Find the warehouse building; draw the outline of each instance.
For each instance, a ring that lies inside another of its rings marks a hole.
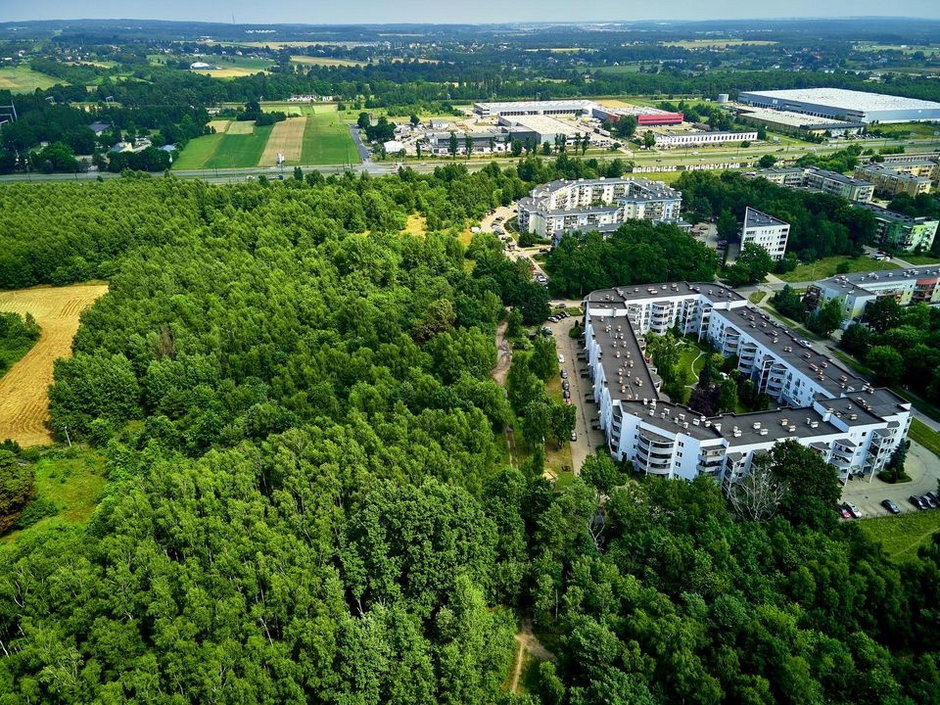
[[[868,124],[940,120],[940,103],[896,96],[833,88],[811,88],[769,91],[754,91],[740,92],[738,102],[762,108],[800,113],[829,119]]]
[[[638,471],[653,475],[691,480],[699,476],[712,477],[726,489],[747,475],[755,457],[790,439],[812,450],[833,467],[841,482],[857,476],[872,479],[906,438],[911,422],[911,404],[886,389],[878,389],[814,350],[793,331],[751,305],[733,290],[716,284],[679,282],[595,291],[584,299],[584,342],[594,399],[599,406],[599,422],[613,458],[630,460]],[[737,359],[737,370],[779,405],[773,410],[708,417],[670,400],[660,391],[661,381],[646,350],[647,335],[664,333],[674,327],[711,345],[725,357]]]
[[[819,136],[827,134],[834,137],[857,134],[864,131],[866,124],[859,122],[850,122],[818,117],[794,112],[753,107],[738,108],[739,117],[750,122],[783,132],[802,132]]]
[[[574,145],[575,139],[589,133],[588,127],[581,128],[545,115],[524,115],[526,116],[499,117],[499,124],[507,129],[510,140],[519,140],[524,143],[528,140],[533,144],[538,145],[545,143],[554,145],[559,136],[563,137],[566,145]]]
[[[669,148],[714,145],[757,140],[757,131],[736,132],[720,131],[702,132],[668,132],[655,135],[655,145],[659,148]]]
[[[763,178],[778,185],[793,188],[802,188],[816,192],[827,193],[843,197],[850,201],[862,203],[868,203],[873,197],[875,186],[869,181],[857,177],[849,177],[837,172],[811,167],[801,168],[770,168],[748,173],[749,175]]]
[[[521,232],[535,233],[542,238],[551,238],[556,244],[564,234],[576,231],[614,231],[627,220],[639,219],[680,224],[681,193],[660,182],[638,178],[602,179],[594,180],[554,181],[533,189],[529,196],[518,201],[518,227]]]
[[[466,142],[468,135],[472,143],[472,153],[498,153],[506,151],[509,136],[506,132],[490,130],[491,131],[463,132],[454,132],[457,139],[457,154],[466,154]],[[437,155],[446,155],[451,154],[451,132],[428,132],[421,139],[430,153]]]
[[[473,111],[479,116],[517,116],[540,115],[577,115],[581,114],[590,115],[595,103],[588,100],[551,100],[547,101],[480,102],[473,104]]]
[[[846,323],[860,320],[867,304],[883,296],[891,296],[902,306],[924,303],[931,305],[940,305],[940,267],[935,264],[907,269],[839,275],[819,282],[808,288],[806,296],[807,303],[814,309],[831,299],[839,299],[843,307],[843,319]]]
[[[616,123],[626,116],[636,116],[637,126],[679,125],[685,120],[682,112],[671,112],[647,106],[629,105],[614,107],[608,107],[595,104],[592,109],[592,117],[607,122]]]
[[[778,261],[783,259],[785,252],[790,228],[790,224],[747,206],[741,232],[741,246],[748,244],[756,244],[764,248],[774,261]]]

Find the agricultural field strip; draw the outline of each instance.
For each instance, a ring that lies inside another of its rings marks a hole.
[[[56,359],[70,356],[72,340],[78,328],[81,313],[108,291],[107,285],[75,285],[61,288],[40,287],[21,290],[0,292],[0,310],[22,314],[31,313],[41,328],[40,340],[0,379],[0,439],[13,439],[25,447],[53,442],[46,425],[49,417],[47,389],[52,382],[53,365]]]
[[[282,154],[286,162],[298,162],[301,158],[306,124],[309,119],[305,116],[289,118],[274,125],[257,166],[266,166],[277,165],[277,155]]]

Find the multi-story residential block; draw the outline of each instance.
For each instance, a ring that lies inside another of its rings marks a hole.
[[[856,178],[865,179],[873,183],[877,191],[889,195],[894,195],[905,193],[913,197],[931,191],[937,164],[933,162],[927,161],[918,163],[904,163],[870,164],[860,165],[855,168],[854,173]]]
[[[762,246],[770,255],[773,260],[779,260],[783,259],[786,249],[790,227],[788,223],[747,206],[741,232],[741,246],[751,243]]]
[[[871,182],[858,178],[857,173],[855,178],[844,175],[840,173],[813,167],[771,168],[748,173],[752,176],[761,177],[778,185],[794,188],[802,188],[813,191],[833,194],[841,196],[850,201],[864,203],[869,202],[873,196],[875,187]]]
[[[923,303],[931,305],[940,305],[940,265],[929,265],[909,269],[839,275],[816,283],[807,290],[807,300],[813,303],[814,308],[831,299],[839,299],[843,307],[843,318],[846,323],[860,320],[868,303],[884,296],[891,296],[902,306]]]
[[[881,247],[894,251],[917,252],[925,252],[930,250],[935,239],[938,228],[938,220],[925,217],[915,217],[889,210],[873,204],[858,204],[858,206],[872,213],[875,217],[877,227],[875,235],[877,244]]]
[[[540,237],[557,240],[566,233],[576,231],[613,231],[627,220],[636,219],[680,223],[681,193],[659,182],[638,178],[595,179],[597,180],[554,181],[533,189],[529,197],[521,199],[518,204],[518,230],[536,234]]]
[[[599,422],[612,455],[617,459],[629,459],[640,472],[667,477],[691,479],[705,474],[729,486],[746,475],[755,456],[772,448],[778,442],[791,439],[813,450],[832,466],[842,482],[851,476],[873,478],[908,434],[912,405],[886,389],[876,389],[829,358],[812,351],[794,332],[752,306],[736,292],[717,284],[676,283],[618,288],[593,292],[584,301],[585,352],[595,401],[599,404]],[[707,417],[669,400],[660,389],[660,379],[646,351],[647,335],[661,333],[677,326],[683,333],[707,342],[726,357],[737,356],[739,371],[779,405],[774,410]]]

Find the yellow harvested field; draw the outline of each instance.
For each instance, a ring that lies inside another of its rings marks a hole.
[[[268,73],[268,71],[263,69],[232,66],[216,69],[190,69],[191,72],[209,76],[215,78],[234,78],[254,75],[258,73]]]
[[[317,57],[301,55],[291,55],[291,61],[297,64],[315,66],[364,66],[365,62],[355,60],[329,57]]]
[[[225,133],[232,135],[249,135],[254,133],[255,123],[252,119],[251,121],[230,121]]]
[[[230,120],[219,119],[215,120],[212,120],[207,123],[210,128],[214,128],[216,133],[222,133],[226,132],[231,122]]]
[[[11,439],[25,446],[51,443],[53,439],[47,425],[49,417],[48,402],[48,389],[53,380],[53,364],[56,359],[70,357],[72,340],[78,329],[81,313],[107,292],[109,286],[102,284],[82,284],[65,287],[37,287],[21,290],[0,292],[0,311],[32,315],[42,329],[40,339],[0,380],[0,439]]]
[[[275,123],[258,163],[258,166],[269,166],[277,164],[277,154],[282,154],[286,162],[300,162],[302,152],[304,133],[307,121],[306,115],[299,117],[291,117],[283,121]]]

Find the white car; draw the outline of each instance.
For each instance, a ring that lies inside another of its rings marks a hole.
[[[560,364],[564,364],[565,360],[564,356],[560,354],[559,354],[557,359]]]

